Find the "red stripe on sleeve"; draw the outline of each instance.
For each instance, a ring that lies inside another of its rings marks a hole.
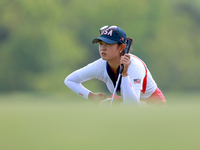
[[[145,76],[143,80],[143,87],[141,91],[143,93],[145,93],[147,84],[147,68],[144,62],[139,58],[133,55],[131,56],[141,61],[145,68]]]

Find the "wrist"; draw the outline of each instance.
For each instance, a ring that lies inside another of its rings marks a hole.
[[[127,77],[128,75],[128,73],[122,73],[122,77]]]
[[[93,91],[92,93],[91,91],[88,96],[88,99],[91,100],[93,99],[94,95]]]

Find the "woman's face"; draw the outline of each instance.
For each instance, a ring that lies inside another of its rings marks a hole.
[[[102,41],[100,41],[99,44],[99,52],[101,56],[102,59],[105,60],[109,61],[117,58],[118,60],[120,57],[120,45],[119,47],[117,43],[115,44],[108,44]]]

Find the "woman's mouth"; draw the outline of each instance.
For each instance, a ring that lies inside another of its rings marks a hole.
[[[105,52],[101,52],[101,55],[104,56],[107,54]]]

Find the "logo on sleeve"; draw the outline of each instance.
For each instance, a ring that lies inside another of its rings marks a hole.
[[[129,84],[130,84],[130,87],[132,87],[131,81]]]
[[[79,95],[83,96],[82,92],[81,94],[80,92]]]
[[[141,84],[141,79],[134,79],[134,84]]]

